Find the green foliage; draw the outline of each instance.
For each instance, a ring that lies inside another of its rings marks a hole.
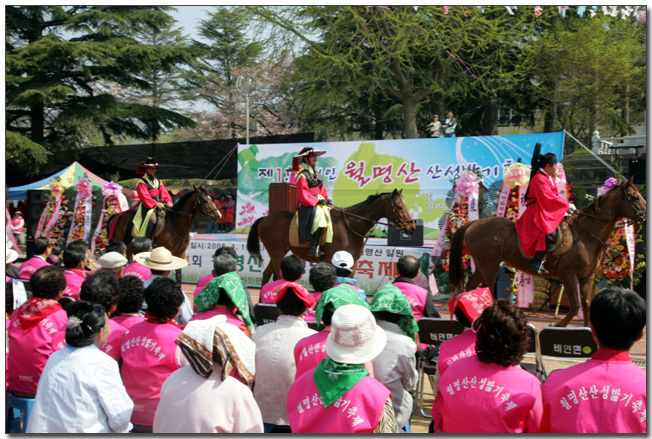
[[[26,137],[10,131],[6,131],[6,136],[5,155],[7,161],[17,167],[22,167],[23,164],[31,164],[27,175],[32,175],[40,171],[47,161],[47,157],[51,154],[41,145],[30,140]]]
[[[145,103],[137,103],[120,96],[125,89],[151,90],[152,85],[141,75],[155,65],[164,70],[188,61],[188,55],[182,50],[154,44],[142,44],[136,38],[136,32],[157,32],[167,28],[174,22],[166,12],[170,7],[153,6],[7,6],[6,14],[6,130],[23,139],[13,141],[14,148],[7,157],[16,161],[31,153],[20,150],[37,144],[51,153],[65,153],[101,141],[111,146],[117,137],[128,136],[138,139],[156,139],[163,130],[175,127],[189,127],[195,125],[192,120],[174,111],[160,109]],[[22,163],[32,173],[36,168],[30,163]]]

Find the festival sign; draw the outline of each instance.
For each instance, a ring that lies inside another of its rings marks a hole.
[[[424,239],[436,239],[439,234],[438,221],[450,207],[445,204],[447,194],[465,169],[478,169],[481,173],[484,186],[488,187],[496,180],[502,180],[504,171],[519,159],[522,163],[529,164],[536,143],[542,143],[541,153],[553,152],[561,161],[563,149],[564,132],[552,133],[493,136],[336,142],[316,142],[309,145],[326,153],[318,158],[318,165],[328,193],[336,207],[346,207],[362,202],[370,195],[402,189],[405,203],[413,218],[424,220]],[[236,223],[236,233],[246,233],[257,218],[267,215],[269,210],[269,183],[290,182],[291,160],[306,144],[280,144],[258,145],[238,145],[238,185]]]

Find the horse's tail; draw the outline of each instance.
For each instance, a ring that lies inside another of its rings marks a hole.
[[[451,297],[464,291],[465,283],[464,272],[462,266],[463,249],[465,232],[473,222],[471,220],[459,228],[454,234],[451,240],[449,258],[449,281],[451,293]]]
[[[247,244],[247,249],[250,255],[254,257],[258,262],[262,261],[262,257],[261,253],[259,237],[258,230],[259,223],[267,217],[261,217],[256,220],[252,226],[250,231],[248,235]]]

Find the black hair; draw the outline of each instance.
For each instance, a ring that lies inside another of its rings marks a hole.
[[[67,344],[74,347],[84,347],[93,344],[98,333],[106,325],[105,315],[106,311],[102,305],[82,300],[72,301],[67,307],[66,310],[69,320],[66,329],[65,339]],[[79,321],[70,321],[74,317]]]
[[[233,302],[230,297],[225,291],[223,288],[220,288],[216,304],[224,305],[229,307],[232,308],[236,308],[236,306]]]
[[[458,307],[454,310],[454,314],[456,318],[461,324],[467,328],[471,328],[471,323],[466,315],[462,310],[462,309]]]
[[[352,270],[342,267],[335,267],[336,271],[336,276],[343,277],[348,277],[352,274]]]
[[[215,250],[214,256],[216,259],[219,255],[226,254],[231,255],[233,258],[237,259],[238,256],[236,251],[233,247],[229,247],[223,246],[225,247],[220,247]]]
[[[134,313],[140,310],[144,301],[144,293],[145,289],[142,281],[138,277],[129,275],[118,278],[119,290],[119,301],[116,309],[121,313]]]
[[[148,252],[152,250],[153,244],[151,239],[146,237],[137,237],[132,240],[131,244],[132,254],[136,254],[144,252]]]
[[[14,310],[13,305],[13,281],[11,280],[5,283],[5,311],[7,315],[11,315],[12,314]]]
[[[285,294],[283,296],[277,303],[277,306],[281,314],[296,316],[302,315],[308,308],[304,303],[295,293],[293,287],[288,287]]]
[[[71,242],[67,245],[66,249],[74,249],[85,252],[88,250],[88,244],[84,241],[79,240],[81,241],[75,241]]]
[[[102,305],[108,313],[114,305],[118,304],[120,297],[120,288],[118,278],[111,271],[101,270],[86,277],[79,290],[79,299],[84,300]]]
[[[493,363],[505,366],[516,366],[520,363],[529,346],[529,331],[527,331],[527,321],[523,312],[505,299],[499,299],[484,310],[480,316],[474,321],[474,327],[478,328],[475,348],[479,360],[485,363]]]
[[[333,311],[332,306],[328,306],[323,309],[321,319],[325,327],[331,325],[332,319],[333,313],[334,315],[334,309]]]
[[[215,277],[222,275],[227,273],[236,271],[237,264],[237,260],[232,256],[228,254],[221,254],[216,256],[213,264],[213,269]]]
[[[30,283],[32,290],[32,296],[43,299],[57,299],[60,293],[65,290],[67,284],[61,268],[53,265],[49,265],[40,268],[34,272],[30,278]]]
[[[400,275],[408,278],[413,279],[418,275],[420,266],[419,264],[419,260],[412,256],[401,256],[397,262],[397,270]]]
[[[293,254],[284,257],[281,261],[280,267],[281,269],[283,279],[288,281],[293,282],[301,278],[305,272],[305,264],[303,260],[297,256]]]
[[[175,317],[184,301],[184,294],[179,286],[174,280],[164,277],[160,277],[153,280],[151,284],[146,288],[144,294],[148,312],[155,317],[161,319],[171,319]]]
[[[591,301],[589,315],[590,323],[596,334],[601,348],[607,348],[624,351],[629,351],[641,334],[646,324],[646,302],[634,292],[617,286],[610,286],[600,291]]]
[[[534,151],[532,157],[531,161],[530,182],[537,172],[541,169],[548,165],[554,165],[559,161],[554,153],[540,154],[541,147],[541,143],[536,143]],[[529,184],[525,194],[525,199],[527,199],[529,194]]]
[[[110,243],[109,243],[105,249],[105,254],[111,252],[116,252],[124,256],[125,256],[127,251],[127,247],[125,243],[120,241],[114,241]]]
[[[41,255],[45,253],[46,251],[50,246],[49,240],[48,239],[43,237],[39,237],[39,238],[34,239],[32,247],[35,255]]]
[[[86,252],[87,251],[72,247],[74,248],[67,248],[64,250],[62,255],[64,267],[71,269],[76,269],[80,263],[85,261],[86,257]]]
[[[376,319],[377,320],[381,320],[386,321],[392,323],[398,324],[400,321],[404,316],[402,315],[383,310],[384,311],[376,311],[372,312],[372,313]]]
[[[323,292],[335,286],[337,280],[336,269],[331,263],[321,262],[311,268],[309,274],[309,282],[314,289],[319,292]]]

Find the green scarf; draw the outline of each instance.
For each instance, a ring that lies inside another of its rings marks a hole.
[[[338,363],[326,356],[319,364],[315,370],[313,376],[314,381],[325,407],[330,405],[347,392],[361,380],[369,374],[363,364],[348,364]]]
[[[247,311],[247,296],[240,278],[236,272],[229,272],[214,278],[193,300],[199,312],[210,309],[216,304],[221,291],[225,292],[237,308],[236,312],[243,320],[247,327],[252,325],[251,317]]]
[[[340,306],[348,304],[353,304],[363,306],[369,309],[368,304],[362,300],[357,290],[353,287],[347,284],[341,284],[323,292],[321,296],[314,307],[314,315],[319,327],[321,323],[321,318],[325,309],[328,309],[334,312]]]
[[[414,340],[416,340],[415,333],[418,332],[418,326],[411,307],[405,296],[398,287],[391,284],[385,284],[374,296],[371,303],[370,308],[372,312],[383,311],[404,316],[399,321],[399,325],[403,332]]]

